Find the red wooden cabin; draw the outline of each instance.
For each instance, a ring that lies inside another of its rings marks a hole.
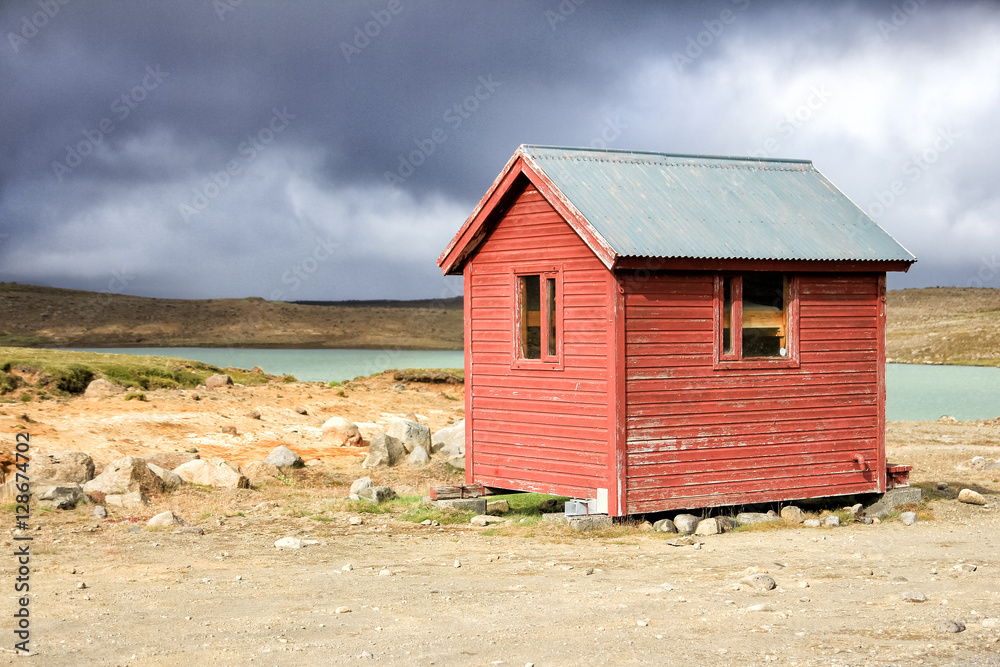
[[[724,158],[521,145],[438,260],[444,274],[464,274],[466,394],[466,479],[492,487],[549,493],[592,500],[591,508],[614,516],[674,509],[776,501],[886,491],[885,430],[885,271],[906,271],[915,259],[806,161]]]

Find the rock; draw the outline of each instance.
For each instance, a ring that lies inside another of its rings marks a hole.
[[[977,505],[986,505],[986,499],[979,493],[966,488],[964,488],[959,492],[958,501],[963,503]]]
[[[771,514],[752,512],[743,512],[736,515],[736,520],[739,524],[746,525],[751,525],[763,522],[776,522],[780,521],[779,517]]]
[[[426,450],[421,446],[416,446],[408,456],[406,461],[408,466],[415,467],[421,467],[425,466],[430,462],[430,458]]]
[[[378,431],[370,438],[369,453],[362,465],[366,468],[381,466],[394,466],[408,453],[400,441],[384,432]]]
[[[486,514],[493,515],[501,515],[510,511],[510,506],[507,500],[500,500],[496,501],[487,501]]]
[[[812,527],[817,528],[823,525],[819,519],[806,519],[801,522],[803,526],[808,527]]]
[[[221,427],[221,432],[233,436],[237,436],[238,432],[235,426],[229,425]]]
[[[208,377],[205,381],[205,388],[210,391],[221,388],[233,385],[233,380],[229,375],[223,374],[215,374]]]
[[[914,589],[909,591],[904,592],[901,597],[905,601],[910,602],[914,602],[918,603],[925,602],[927,599],[926,595],[922,592],[918,590]]]
[[[796,506],[792,505],[787,505],[789,506],[782,507],[780,511],[780,518],[787,522],[800,524],[804,522],[806,518],[804,512]]]
[[[772,605],[766,604],[757,604],[757,605],[748,606],[747,610],[754,612],[772,612],[776,610]]]
[[[716,518],[720,532],[729,532],[736,529],[739,525],[735,518],[727,516],[721,516]]]
[[[185,522],[174,514],[173,512],[168,510],[158,514],[149,519],[146,524],[147,528],[164,528],[185,526]]]
[[[938,482],[935,484],[935,488],[940,491],[944,491],[949,489],[949,484],[946,482]]]
[[[828,515],[823,518],[823,525],[827,527],[837,527],[841,526],[841,521],[839,517],[835,515]]]
[[[973,572],[977,571],[978,567],[977,565],[970,563],[961,563],[951,568],[953,569],[965,572]]]
[[[936,622],[935,627],[936,630],[941,633],[960,633],[966,630],[966,626],[964,622],[960,620],[943,619]]]
[[[666,533],[677,533],[678,531],[673,521],[669,519],[662,519],[654,522],[653,527],[654,531]]]
[[[920,503],[922,496],[921,489],[914,487],[902,487],[889,490],[876,502],[870,505],[864,509],[864,515],[874,518],[885,519],[893,508],[899,505],[910,503]]]
[[[172,491],[184,484],[184,480],[176,473],[170,470],[165,469],[155,464],[147,462],[148,468],[163,481],[165,491]]]
[[[131,456],[126,456],[107,465],[101,474],[84,484],[83,489],[85,493],[101,492],[107,495],[119,495],[126,494],[136,491],[143,495],[149,495],[163,492],[165,487],[163,481],[153,473],[143,459]]]
[[[464,456],[457,456],[448,458],[447,463],[452,467],[464,470],[466,465]]]
[[[776,588],[776,583],[772,576],[764,573],[755,573],[740,579],[740,583],[752,586],[760,590],[772,590]]]
[[[299,405],[301,406],[295,406],[294,409],[295,412],[301,415],[308,415],[308,411],[306,407]]]
[[[295,453],[285,445],[280,445],[271,451],[264,461],[280,468],[300,468],[304,466],[304,462],[299,455]]]
[[[184,526],[175,531],[174,529],[173,533],[178,534],[193,534],[204,535],[204,529],[199,526]]]
[[[242,474],[246,476],[253,485],[257,485],[269,483],[276,481],[276,478],[282,474],[280,469],[273,464],[260,461],[256,461],[241,467]]]
[[[353,516],[349,518],[349,524],[352,525],[363,525],[364,521],[362,517]]]
[[[373,483],[370,477],[364,477],[354,481],[351,486],[350,491],[350,495],[358,495],[361,490],[372,487]]]
[[[29,466],[31,478],[56,482],[70,482],[78,484],[84,484],[94,478],[94,462],[87,453],[71,451],[69,452],[37,453],[32,457]]]
[[[149,504],[149,499],[138,490],[122,494],[109,494],[105,496],[105,503],[108,505],[123,508],[135,508],[144,507]]]
[[[260,420],[262,417],[262,412],[258,409],[254,409],[249,412],[247,416],[252,419],[256,420]]]
[[[98,505],[94,507],[93,514],[93,518],[102,520],[106,519],[108,515],[107,510],[104,506]]]
[[[492,523],[499,523],[504,522],[507,520],[501,517],[500,517],[483,514],[471,517],[470,523],[473,525],[482,526],[486,526]]]
[[[389,486],[372,486],[361,489],[358,493],[359,498],[375,504],[380,504],[396,498],[395,492]]]
[[[386,433],[400,442],[407,453],[412,452],[416,446],[423,447],[426,452],[432,451],[430,428],[426,425],[419,422],[405,419],[393,419],[389,424]]]
[[[167,470],[173,470],[187,462],[200,458],[200,454],[188,452],[160,452],[142,457],[149,464],[153,464]]]
[[[959,421],[955,417],[948,415],[943,415],[936,421],[943,423],[956,423]]]
[[[863,506],[860,502],[850,507],[848,511],[854,516],[858,515],[863,511]]]
[[[108,381],[103,379],[95,379],[90,382],[84,392],[84,397],[89,398],[97,398],[115,395],[124,392],[123,388]]]
[[[700,520],[698,517],[688,514],[681,514],[674,517],[673,522],[678,532],[682,534],[687,534],[689,535],[694,533]]]
[[[340,416],[335,416],[327,420],[321,427],[321,441],[327,444],[338,447],[349,446],[363,446],[364,442],[361,434],[356,424]]]
[[[85,494],[80,484],[69,482],[53,482],[49,480],[34,479],[32,488],[34,499],[40,507],[44,507],[67,510],[75,508],[78,502],[84,498]]]
[[[916,524],[918,520],[917,513],[910,511],[912,512],[905,512],[901,513],[899,517],[902,523],[906,525],[911,525]]]
[[[585,516],[568,517],[568,523],[571,529],[578,531],[582,531],[597,530],[611,528],[613,524],[612,517],[605,515],[591,515]]]
[[[982,456],[976,456],[971,459],[970,464],[970,468],[974,470],[985,470],[987,466],[993,463],[993,459],[988,459]]]
[[[294,537],[284,537],[274,542],[275,548],[282,549],[300,549],[310,545],[318,544],[318,540],[305,540]]]
[[[487,502],[486,498],[466,498],[464,499],[453,499],[439,500],[435,501],[436,506],[443,509],[450,509],[462,512],[474,512],[478,514],[486,514]]]
[[[710,535],[717,534],[721,532],[718,521],[714,518],[708,518],[700,521],[697,525],[694,534],[699,536],[704,535]]]
[[[219,459],[197,459],[184,464],[174,470],[185,482],[221,488],[250,488],[250,480],[240,472],[238,466],[233,470],[234,463]]]
[[[432,439],[431,452],[435,454],[440,453],[444,456],[450,458],[459,456],[464,457],[465,453],[465,425],[463,419],[450,426],[444,428],[433,434]]]

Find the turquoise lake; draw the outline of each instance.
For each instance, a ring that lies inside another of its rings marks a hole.
[[[463,352],[457,351],[332,350],[216,348],[190,348],[72,348],[80,351],[168,356],[192,359],[222,367],[228,366],[248,369],[258,365],[269,374],[291,374],[303,381],[343,381],[362,375],[370,375],[389,368],[461,368],[464,364]],[[961,420],[1000,418],[1000,368],[983,367],[890,364],[887,368],[887,419],[892,420],[934,420],[946,414]]]

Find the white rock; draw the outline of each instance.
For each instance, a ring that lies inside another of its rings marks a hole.
[[[147,527],[152,528],[161,528],[179,526],[185,525],[185,522],[174,514],[173,512],[168,510],[157,514],[147,521]]]

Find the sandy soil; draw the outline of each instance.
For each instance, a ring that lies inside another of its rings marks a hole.
[[[309,469],[311,483],[238,491],[185,490],[157,498],[148,510],[112,513],[110,522],[91,519],[91,508],[36,513],[31,581],[32,657],[12,654],[14,593],[7,589],[0,656],[12,663],[47,665],[335,664],[486,665],[682,664],[687,665],[1000,665],[1000,590],[1000,470],[972,471],[966,464],[975,454],[1000,459],[1000,422],[894,423],[889,427],[890,460],[912,464],[915,483],[947,482],[911,527],[893,519],[881,524],[739,532],[699,538],[699,546],[671,546],[672,537],[625,525],[603,533],[576,533],[557,525],[493,530],[466,525],[424,526],[387,515],[365,515],[363,525],[349,525],[349,512],[325,512],[320,522],[308,513],[347,493],[343,485],[364,474],[357,450],[323,450],[318,443],[319,424],[336,413],[370,425],[412,411],[436,429],[462,417],[461,386],[415,385],[398,392],[389,378],[377,378],[339,390],[312,384],[239,387],[213,392],[150,392],[147,404],[115,398],[53,401],[1,406],[0,426],[9,441],[26,426],[36,450],[83,449],[104,463],[120,455],[198,447],[203,457],[223,456],[241,463],[260,459],[279,442],[323,464]],[[379,470],[372,477],[403,492],[421,492],[429,482],[449,478],[442,464],[423,472]],[[137,531],[141,519],[170,508],[206,534]],[[763,592],[738,584],[741,578],[754,571],[771,573],[779,588]],[[965,485],[988,495],[986,507],[959,504],[953,497]],[[319,541],[301,550],[276,550],[273,541],[286,535]],[[935,628],[942,619],[962,620],[968,629],[956,635]],[[10,555],[0,560],[0,580],[12,583],[16,564]],[[926,603],[904,602],[902,592],[922,590]],[[3,540],[8,555],[14,544],[8,531]],[[221,433],[224,426],[236,426],[237,437]],[[256,407],[262,420],[247,416]]]

